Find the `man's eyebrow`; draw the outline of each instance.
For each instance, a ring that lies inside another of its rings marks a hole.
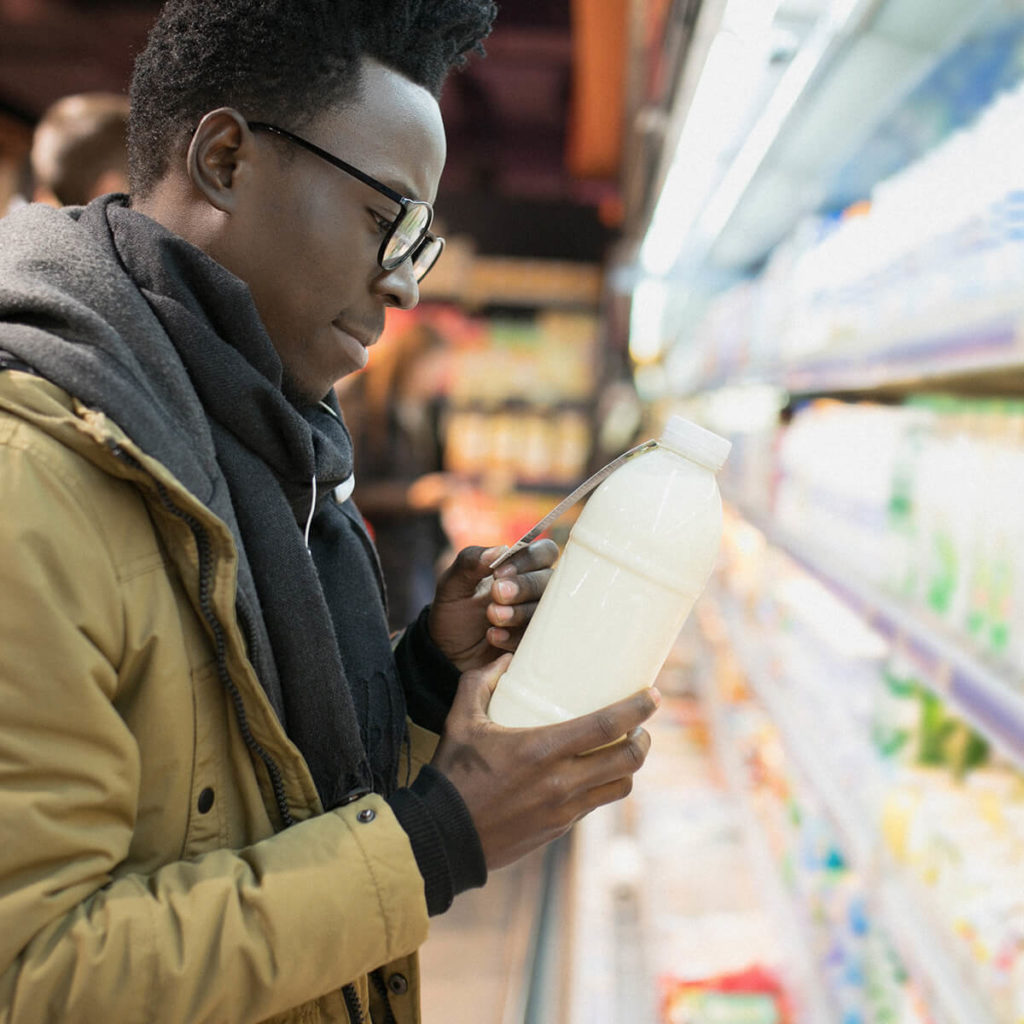
[[[363,168],[364,172],[369,174],[377,181],[408,199],[422,201],[411,181],[402,177],[402,170],[393,169],[384,169],[383,173],[378,173],[368,168]]]
[[[420,201],[418,195],[409,182],[397,177],[378,177],[377,180],[399,194],[408,199]]]

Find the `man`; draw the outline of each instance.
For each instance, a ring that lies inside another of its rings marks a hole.
[[[656,692],[644,691],[599,713],[546,729],[502,730],[486,718],[487,701],[547,579],[553,546],[536,544],[489,578],[494,549],[462,551],[426,610],[391,649],[375,556],[353,503],[350,440],[331,398],[334,380],[364,365],[389,307],[411,307],[439,244],[428,231],[446,146],[436,97],[448,68],[485,36],[494,10],[488,0],[263,0],[173,0],[163,10],[132,78],[131,196],[103,197],[83,209],[24,208],[0,226],[0,522],[0,1011],[7,1021],[417,1021],[417,948],[455,895],[566,829],[589,810],[625,795],[650,743],[640,724],[655,710]]]
[[[127,134],[129,102],[127,97],[116,93],[94,92],[65,96],[47,108],[34,131],[30,158],[33,181],[33,200],[54,206],[83,205],[105,193],[127,191]]]

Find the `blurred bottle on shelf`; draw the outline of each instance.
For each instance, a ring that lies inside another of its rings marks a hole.
[[[859,578],[880,587],[944,623],[982,655],[1024,671],[1024,518],[1020,514],[1019,496],[1024,490],[1024,402],[999,399],[964,399],[943,395],[922,395],[901,406],[819,400],[802,408],[782,433],[779,447],[779,480],[774,511],[778,523],[791,535],[815,538],[814,544],[841,565],[854,566]]]
[[[1024,273],[1024,147],[1018,127],[1024,117],[1024,83],[1002,92],[970,123],[951,134],[923,156],[876,185],[869,196],[836,215],[807,217],[774,249],[761,273],[716,295],[694,332],[691,377],[682,386],[696,389],[743,375],[785,375],[788,370],[818,372],[862,375],[868,365],[873,378],[908,365],[941,367],[962,356],[974,361],[987,350],[1019,356],[1024,346],[1019,334]]]

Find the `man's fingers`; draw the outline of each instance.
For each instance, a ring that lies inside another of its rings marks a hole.
[[[541,540],[537,540],[512,556],[494,571],[495,578],[500,579],[548,568],[558,559],[559,549],[556,543],[548,537]],[[497,550],[491,562],[499,556],[501,548]]]
[[[629,775],[586,791],[573,819],[577,821],[599,807],[613,803],[623,799],[631,793],[633,786],[633,776]]]
[[[492,600],[500,606],[536,602],[542,595],[552,574],[552,569],[544,569],[505,578],[495,578],[491,586]]]
[[[630,734],[656,711],[660,703],[660,693],[652,687],[596,711],[549,728],[558,733],[553,742],[557,748],[567,753],[583,754],[614,742]]]
[[[532,617],[537,607],[537,601],[512,605],[489,604],[486,611],[488,621],[497,627],[508,630],[526,625]]]
[[[558,548],[552,540],[534,542],[496,570],[491,584],[492,612],[502,607],[535,605],[542,595],[551,577],[552,571],[551,566],[558,557]],[[514,621],[510,618],[503,620],[489,613],[490,620],[497,624],[506,625],[510,622],[517,625],[524,620],[520,616]]]
[[[469,546],[459,551],[452,564],[445,573],[443,600],[448,603],[474,597],[491,597],[492,580],[490,576],[489,562],[494,560],[503,549],[499,547],[484,548],[480,546]],[[440,587],[436,600],[440,600],[442,596]]]
[[[576,783],[576,796],[567,807],[575,821],[597,807],[622,799],[632,791],[634,775],[645,763],[651,744],[651,738],[647,731],[638,727],[628,736],[613,744],[576,758],[576,767],[585,773],[583,781]]]
[[[490,564],[498,558],[506,547],[502,545],[485,548],[478,548],[476,547],[464,549],[468,552],[477,552],[476,556],[479,564],[479,575],[482,577],[490,574]]]
[[[644,729],[638,726],[628,735],[610,745],[602,747],[579,756],[578,761],[585,767],[592,767],[595,773],[592,780],[593,785],[603,784],[633,774],[643,766],[651,746],[651,735]]]

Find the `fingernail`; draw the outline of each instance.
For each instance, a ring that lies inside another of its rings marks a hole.
[[[511,600],[515,598],[518,592],[518,587],[516,583],[508,580],[503,580],[496,584],[497,590],[497,594],[502,598],[506,600]]]
[[[662,700],[662,696],[659,690],[655,687],[651,687],[651,696],[654,703],[656,707],[660,706]]]
[[[491,562],[495,561],[507,548],[503,545],[488,548],[483,551],[480,556],[481,563],[489,566]]]
[[[517,575],[517,568],[510,562],[505,562],[494,571],[495,578],[508,578]]]
[[[503,622],[507,623],[513,618],[514,612],[513,608],[506,606],[495,606],[495,609],[493,613],[494,617]]]
[[[489,638],[492,644],[506,643],[510,637],[510,633],[506,630],[496,627],[492,627],[489,631]]]

